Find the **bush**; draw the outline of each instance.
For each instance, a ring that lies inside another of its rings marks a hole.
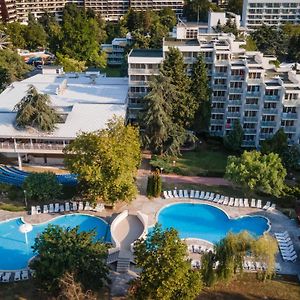
[[[50,172],[44,173],[32,173],[28,176],[26,178],[24,182],[23,187],[26,192],[29,199],[36,200],[44,202],[51,200],[49,199],[54,199],[60,196],[62,187],[59,183],[55,174]]]
[[[147,196],[150,197],[157,197],[161,194],[162,188],[162,181],[160,176],[158,172],[156,172],[152,175],[148,176],[147,189]]]

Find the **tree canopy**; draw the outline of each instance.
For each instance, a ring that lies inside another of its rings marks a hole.
[[[244,132],[239,120],[236,120],[234,121],[232,130],[228,131],[230,132],[224,136],[223,143],[224,141],[224,146],[228,149],[236,152],[240,150],[242,144]]]
[[[284,181],[287,173],[281,162],[281,160],[278,154],[271,153],[264,155],[257,151],[244,151],[241,157],[229,156],[226,168],[226,172],[225,176],[230,180],[251,190],[259,190],[271,195],[278,196],[282,194],[285,186]]]
[[[58,196],[60,196],[62,188],[57,179],[56,174],[49,172],[45,172],[43,173],[30,173],[26,178],[24,182],[23,187],[29,199],[38,200],[38,201],[47,202],[47,201],[57,199]]]
[[[47,131],[52,132],[55,128],[55,124],[61,119],[55,110],[55,109],[51,107],[51,101],[49,95],[45,94],[39,94],[35,87],[31,85],[28,90],[26,96],[23,97],[20,102],[15,105],[14,109],[17,113],[16,118],[16,123],[17,127],[24,128],[29,126],[41,131]]]
[[[242,15],[243,5],[243,0],[228,0],[227,7],[226,11],[232,12],[238,15]]]
[[[65,163],[70,172],[77,174],[83,196],[93,203],[101,201],[112,204],[119,200],[124,201],[130,201],[135,197],[137,190],[135,183],[135,178],[141,159],[141,154],[138,129],[130,125],[124,125],[124,118],[115,118],[107,122],[107,128],[96,132],[86,133],[82,133],[69,145],[65,148]]]
[[[35,272],[35,279],[39,288],[56,295],[60,294],[61,282],[66,273],[72,273],[76,281],[80,283],[86,289],[98,290],[106,282],[108,273],[108,268],[106,264],[107,252],[107,246],[100,241],[96,240],[96,231],[86,232],[79,232],[79,227],[71,228],[65,228],[52,225],[48,225],[44,232],[37,236],[32,249],[39,256],[31,262],[30,266]]]
[[[135,244],[134,248],[135,260],[138,266],[142,269],[139,278],[135,283],[133,295],[136,299],[159,299],[163,300],[180,299],[195,299],[200,292],[202,285],[200,273],[191,269],[190,262],[186,259],[187,246],[179,237],[177,231],[173,228],[163,231],[159,225],[156,225],[151,233],[148,234],[147,239],[138,240]]]

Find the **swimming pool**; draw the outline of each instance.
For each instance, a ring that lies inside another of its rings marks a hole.
[[[22,218],[11,219],[0,223],[0,270],[14,270],[26,268],[30,259],[35,255],[30,247],[34,244],[35,237],[42,232],[49,224],[72,228],[79,226],[81,231],[89,231],[96,228],[96,238],[99,239],[103,238],[105,241],[110,242],[110,231],[109,226],[105,221],[100,218],[89,215],[81,214],[70,214],[68,215],[60,216],[49,221],[49,222],[33,225],[33,230],[27,233],[28,246],[25,241],[25,234],[19,231],[20,225],[24,224]]]
[[[260,216],[244,216],[236,219],[232,219],[222,210],[216,207],[205,204],[180,203],[167,206],[161,209],[158,215],[157,222],[161,224],[163,229],[173,227],[178,231],[181,238],[196,238],[206,240],[212,243],[216,243],[226,236],[227,232],[237,233],[246,230],[252,235],[256,237],[261,235],[270,228],[268,219]]]

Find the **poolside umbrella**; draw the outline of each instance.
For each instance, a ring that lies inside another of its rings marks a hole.
[[[20,225],[19,230],[20,232],[25,234],[25,238],[26,244],[28,244],[27,233],[31,231],[32,231],[33,227],[32,225],[28,223],[23,223],[25,224]]]

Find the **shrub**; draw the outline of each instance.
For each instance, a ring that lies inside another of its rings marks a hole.
[[[162,188],[162,181],[160,176],[158,172],[156,172],[152,175],[148,176],[147,189],[147,196],[150,197],[157,197],[161,194]]]

